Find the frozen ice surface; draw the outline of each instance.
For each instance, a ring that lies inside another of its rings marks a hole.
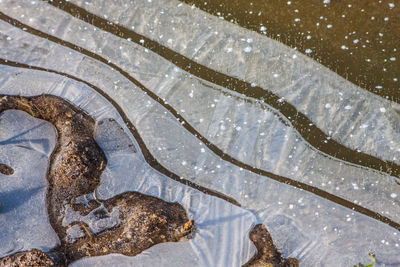
[[[246,209],[253,211],[258,221],[266,224],[275,241],[285,256],[298,257],[303,266],[323,265],[348,266],[364,260],[369,252],[375,252],[381,265],[399,266],[400,232],[376,220],[309,193],[242,169],[236,165],[221,159],[192,134],[165,108],[151,98],[119,72],[96,60],[63,46],[20,30],[4,22],[0,22],[0,57],[72,75],[98,87],[116,101],[140,134],[151,153],[160,163],[180,176],[196,183],[234,198]],[[1,11],[37,29],[80,46],[101,56],[114,63],[167,102],[200,133],[224,152],[241,161],[256,167],[309,184],[384,215],[396,222],[400,223],[399,200],[392,195],[400,195],[394,177],[334,159],[309,146],[293,127],[279,112],[266,105],[190,75],[158,55],[128,40],[124,40],[85,23],[43,2],[3,1],[0,5]],[[348,146],[398,162],[398,105],[376,97],[349,83],[307,58],[274,41],[220,20],[183,4],[177,9],[175,1],[134,1],[135,8],[121,8],[121,4],[95,2],[81,5],[90,11],[107,16],[164,45],[202,64],[269,89],[293,104],[328,134],[333,126],[332,137]],[[216,262],[216,253],[230,253],[238,257],[234,259],[221,257],[221,265],[228,259],[243,263],[254,251],[246,237],[250,224],[257,221],[246,211],[173,182],[150,168],[143,160],[139,148],[128,132],[124,123],[109,103],[83,84],[55,74],[17,68],[0,67],[0,92],[33,95],[45,92],[62,96],[85,109],[100,122],[111,124],[107,119],[114,118],[124,131],[119,133],[117,125],[104,130],[98,125],[96,136],[109,158],[109,164],[102,177],[102,184],[96,192],[104,199],[127,190],[135,190],[182,203],[199,225],[201,230],[190,242],[161,244],[135,257],[112,255],[78,261],[76,265],[123,262],[146,265],[153,264],[168,265],[183,249],[185,257],[179,257],[180,264],[205,266]],[[226,53],[224,48],[232,48],[232,54]],[[134,148],[123,145],[130,142],[134,143]],[[252,50],[246,53],[244,48],[252,46]],[[234,238],[225,234],[238,233]]]
[[[47,251],[58,244],[59,240],[48,220],[46,204],[47,180],[46,178],[48,159],[55,145],[56,131],[49,123],[35,119],[26,113],[19,111],[6,111],[0,115],[0,162],[8,165],[14,169],[14,174],[7,176],[0,173],[0,201],[1,205],[0,212],[0,257],[20,251],[37,248]]]
[[[264,104],[253,101],[190,75],[154,53],[146,52],[143,47],[98,30],[79,20],[72,18],[51,17],[45,20],[38,19],[55,12],[53,7],[43,4],[34,22],[39,22],[37,26],[43,31],[54,32],[51,28],[60,20],[68,24],[68,28],[62,24],[62,30],[56,31],[57,35],[94,52],[101,51],[101,55],[121,67],[152,91],[164,99],[204,136],[226,153],[250,165],[312,185],[378,212],[382,212],[390,218],[399,218],[398,206],[399,200],[389,197],[393,193],[400,193],[400,187],[395,186],[394,178],[381,173],[349,164],[330,157],[311,147],[280,113]],[[111,96],[127,111],[128,115],[141,124],[136,125],[152,154],[167,167],[185,178],[189,178],[206,187],[212,186],[214,190],[222,191],[236,199],[241,198],[244,194],[238,189],[244,181],[237,175],[226,185],[218,176],[223,172],[234,177],[232,171],[225,167],[226,163],[219,158],[209,153],[201,153],[205,146],[200,143],[187,131],[182,132],[182,127],[167,111],[119,73],[105,65],[85,56],[79,57],[68,49],[63,53],[60,46],[42,39],[36,38],[20,30],[5,25],[4,33],[12,39],[5,44],[9,48],[3,53],[6,58],[17,61],[25,60],[42,67],[69,73],[89,82],[105,90],[111,89]],[[56,52],[64,55],[70,66],[60,64]],[[79,36],[65,33],[78,31],[85,29]],[[30,46],[38,41],[43,50]],[[34,56],[38,51],[47,56],[40,57]],[[90,44],[99,44],[100,48],[92,48]],[[138,105],[131,106],[133,97]],[[201,152],[189,154],[185,151],[196,151]],[[351,122],[355,118],[351,117],[345,121]],[[177,127],[168,127],[172,122]],[[236,186],[230,186],[234,179]],[[162,131],[154,131],[154,129],[165,129]],[[35,8],[28,4],[26,8]]]
[[[278,42],[208,14],[189,5],[182,4],[177,0],[144,1],[138,0],[127,0],[107,2],[72,0],[78,5],[93,13],[124,26],[157,42],[207,67],[265,88],[284,98],[302,112],[326,133],[330,133],[331,137],[349,147],[393,161],[400,163],[400,138],[399,131],[400,119],[397,114],[400,109],[400,105],[381,98],[363,90],[309,58]],[[391,111],[387,114],[380,114],[379,110],[383,106]],[[351,102],[355,109],[345,111],[344,107]],[[325,103],[332,103],[332,107],[329,111],[325,110]],[[369,124],[368,128],[358,128],[363,124]],[[249,39],[253,40],[250,45],[247,41]],[[247,52],[249,46],[253,51]],[[130,6],[135,8],[120,8]]]
[[[208,266],[206,265],[200,265],[198,255],[194,254],[192,248],[182,243],[163,243],[153,247],[134,257],[130,257],[118,254],[112,254],[105,256],[85,258],[69,265],[74,267],[81,266],[83,267],[88,266],[96,266],[103,265],[115,267],[124,266],[146,267],[149,266],[171,266],[172,263],[175,266]]]
[[[2,66],[0,72],[3,77],[15,77],[0,86],[0,94],[10,94],[23,84],[36,79],[37,82],[29,82],[30,86],[23,91],[27,96],[49,93],[62,97],[79,106],[93,116],[98,121],[95,136],[96,140],[107,156],[108,164],[101,178],[101,184],[96,193],[97,198],[106,199],[127,191],[135,191],[161,198],[167,201],[181,203],[187,211],[189,218],[194,219],[196,223],[196,233],[192,239],[177,245],[171,243],[158,245],[151,249],[152,253],[145,253],[149,258],[143,262],[157,262],[161,256],[165,265],[172,262],[177,262],[177,266],[187,266],[188,262],[195,266],[209,266],[215,263],[230,266],[240,266],[249,260],[256,250],[247,236],[251,228],[257,221],[255,217],[251,212],[233,205],[221,199],[207,195],[180,183],[173,181],[153,169],[145,162],[138,146],[115,109],[110,103],[90,88],[79,83],[50,73],[5,67]],[[108,221],[98,220],[90,213],[83,217],[67,207],[67,214],[62,223],[67,225],[77,221],[81,221],[87,224],[90,231],[95,233],[111,227],[118,223],[118,209],[112,210]],[[109,259],[117,260],[121,257],[128,264],[136,266],[137,257],[113,256],[107,257],[100,257],[96,259],[84,259],[75,263],[74,266],[98,265],[105,258],[106,263]],[[43,234],[40,229],[30,228],[33,241],[29,244],[22,243],[24,249],[39,246],[38,240]],[[52,146],[47,148],[47,155],[42,162],[41,170],[44,180],[47,167],[47,158],[54,146],[55,132],[50,126],[53,134],[48,136],[51,140]],[[72,241],[82,236],[81,229],[72,228],[68,232],[68,240]],[[43,186],[41,211],[46,219],[45,199],[46,186]],[[15,194],[10,194],[11,199],[4,203],[6,212],[8,205],[18,205]],[[34,127],[37,120],[30,118],[21,121],[25,127]],[[12,218],[15,224],[25,227],[31,222],[22,222],[20,217]],[[4,255],[22,250],[22,248],[5,250]],[[15,206],[14,213],[21,213],[26,211]],[[4,227],[9,231],[15,230],[9,227],[6,220]],[[15,160],[20,159],[23,152],[19,151]],[[2,242],[9,242],[10,238],[6,235]],[[15,123],[19,118],[14,118],[8,124]],[[37,211],[25,213],[37,216]],[[175,246],[179,247],[177,252],[171,253]],[[24,162],[26,167],[32,168],[28,162]],[[25,173],[25,179],[32,179],[29,175]],[[43,225],[48,227],[47,231],[52,230],[51,225]],[[32,198],[30,205],[37,205]],[[8,158],[7,152],[1,155]],[[11,218],[2,214],[2,218]],[[47,136],[46,127],[43,134]],[[153,258],[153,253],[159,256]],[[21,134],[16,130],[15,135]],[[84,199],[78,198],[78,202]],[[35,217],[31,221],[36,222]],[[18,232],[13,234],[20,236]],[[27,154],[26,160],[30,159]],[[180,260],[175,259],[179,256]]]

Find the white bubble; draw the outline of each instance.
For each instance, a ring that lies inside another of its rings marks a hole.
[[[354,190],[358,190],[359,188],[357,184],[353,183],[352,184]]]
[[[244,50],[244,52],[248,53],[252,51],[252,48],[248,46],[248,48],[247,46]]]

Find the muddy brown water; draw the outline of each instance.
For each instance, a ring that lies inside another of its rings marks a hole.
[[[392,0],[362,0],[358,1],[344,0],[287,0],[283,1],[269,0],[254,0],[250,1],[236,0],[214,0],[210,1],[180,0],[185,3],[195,6],[209,13],[279,41],[306,54],[350,81],[373,93],[396,102],[400,103],[400,58],[399,54],[400,46],[400,2]]]

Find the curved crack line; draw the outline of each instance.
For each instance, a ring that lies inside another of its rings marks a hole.
[[[199,78],[226,88],[251,98],[261,100],[277,110],[291,122],[293,126],[308,143],[317,149],[333,157],[358,165],[376,170],[400,178],[400,166],[391,161],[386,161],[365,153],[356,151],[347,147],[332,139],[320,129],[304,114],[299,111],[291,104],[269,90],[257,86],[253,86],[249,83],[240,79],[230,76],[207,67],[196,62],[168,48],[149,38],[127,28],[91,13],[83,8],[64,0],[41,0],[76,18],[109,33],[121,38],[129,40],[152,51],[178,67]]]
[[[400,225],[388,218],[377,213],[315,187],[281,176],[269,172],[261,169],[256,168],[233,158],[230,155],[226,154],[217,147],[211,143],[200,134],[175,111],[170,105],[165,103],[164,101],[119,67],[98,55],[78,46],[58,38],[35,29],[18,21],[0,12],[0,19],[9,23],[34,35],[45,38],[58,44],[72,49],[101,62],[109,66],[117,71],[141,89],[147,94],[173,114],[180,122],[186,122],[181,124],[190,132],[201,141],[212,151],[222,159],[242,168],[254,173],[307,191],[334,202],[338,204],[356,211],[390,225],[400,231]],[[201,187],[190,181],[184,180],[185,182],[192,183],[193,187],[203,192],[214,196],[223,195],[219,197],[232,203],[238,206],[241,206],[237,201],[207,188],[203,188],[203,191],[195,186]],[[157,166],[170,172],[157,162],[148,150],[139,135],[137,135],[138,143],[143,145],[146,152],[152,159],[154,166],[149,161],[148,163],[156,169]],[[123,112],[115,101],[99,89],[99,93],[109,100],[115,107],[121,111],[120,115],[125,119],[122,115]],[[171,173],[175,177],[167,176],[180,182],[182,181],[178,175]],[[128,120],[125,122],[130,130],[134,128],[131,122]],[[45,72],[47,69],[36,67]],[[27,68],[33,68],[31,65]],[[57,71],[52,71],[56,73]],[[87,84],[84,80],[83,82]]]
[[[259,105],[259,107],[272,113],[280,122],[286,126],[291,128],[295,132],[296,136],[304,142],[307,148],[312,150],[317,153],[331,160],[339,162],[340,164],[344,164],[355,168],[367,170],[382,175],[385,173],[362,165],[355,164],[332,156],[324,152],[317,149],[306,141],[303,137],[286,117],[282,115],[282,113],[269,105],[256,99],[237,94],[229,90],[225,90],[223,87],[219,88],[215,84],[212,86],[201,80],[200,79],[199,83],[204,86],[209,88],[212,90],[216,90],[229,97],[232,97],[240,101],[243,101],[247,103]],[[397,183],[399,183],[400,179],[396,177],[394,180]]]
[[[109,101],[117,111],[123,120],[129,130],[136,140],[147,163],[153,168],[170,178],[187,186],[189,186],[206,194],[220,198],[228,202],[240,207],[240,204],[236,200],[221,193],[201,186],[181,177],[167,169],[156,160],[148,149],[143,140],[135,128],[132,123],[128,118],[121,107],[110,97],[102,90],[94,85],[79,78],[66,73],[60,72],[46,68],[39,67],[16,62],[0,58],[0,65],[4,65],[14,67],[34,70],[52,73],[60,75],[84,84],[88,86],[94,90]]]
[[[96,121],[88,113],[62,98],[53,95],[45,94],[30,97],[6,95],[0,94],[0,113],[9,110],[19,110],[27,113],[34,118],[44,120],[52,124],[56,131],[57,141],[49,159],[46,177],[47,181],[46,206],[50,224],[60,240],[60,246],[53,251],[64,265],[86,256],[98,256],[116,253],[132,256],[136,255],[156,244],[172,241],[177,242],[194,230],[194,221],[188,219],[185,209],[178,203],[167,202],[159,198],[132,191],[122,193],[105,200],[96,199],[88,200],[87,205],[83,202],[75,203],[75,199],[87,196],[96,190],[101,182],[100,178],[108,162],[104,152],[94,139],[95,125]],[[74,226],[68,223],[68,214],[73,211],[78,211],[82,219],[72,218],[71,223],[78,221],[86,234],[82,236],[70,235],[69,231]],[[103,225],[98,228],[88,223],[83,214],[95,214],[96,224]],[[101,219],[108,216],[113,217],[112,213],[118,217],[111,225]],[[9,265],[0,258],[0,266]],[[7,206],[9,210],[13,208],[12,204]],[[33,193],[40,189],[34,188]],[[102,211],[98,209],[102,205]],[[21,264],[27,266],[32,264]],[[14,194],[19,192],[10,192]]]
[[[119,114],[123,119],[131,133],[136,139],[149,165],[172,179],[184,184],[192,187],[204,193],[218,197],[235,205],[240,206],[240,204],[235,200],[220,193],[198,185],[190,181],[181,178],[177,175],[164,167],[155,159],[147,148],[143,140],[119,105],[101,89],[90,83],[72,75],[54,70],[20,63],[0,58],[0,65],[4,65],[14,67],[42,71],[57,74],[74,80],[83,83],[93,89],[107,99],[117,110]],[[313,186],[285,177],[277,175],[261,169],[256,168],[241,162],[226,154],[221,155],[217,154],[219,156],[224,160],[249,171],[284,184],[285,184],[307,191],[320,197],[331,201],[337,204],[365,215],[388,225],[399,231],[400,231],[400,224],[385,216],[347,200]]]
[[[223,151],[203,136],[182,116],[170,105],[163,99],[146,87],[117,65],[104,58],[99,55],[79,46],[43,32],[24,24],[19,21],[0,12],[0,19],[10,24],[31,34],[48,40],[63,46],[67,47],[85,55],[103,63],[115,70],[131,82],[137,86],[155,101],[157,102],[169,111],[183,126],[187,130],[204,144],[212,151],[222,159],[242,168],[263,176],[267,176],[270,174],[268,171],[263,172],[258,172],[258,170],[264,171],[264,170],[253,167],[236,159]],[[282,113],[277,108],[257,99],[238,93],[243,101],[256,101],[275,114],[282,123],[294,129],[297,133],[305,142],[309,147],[322,155],[347,164],[354,167],[364,168],[379,172],[387,173],[380,169],[373,168],[355,163],[346,161],[345,159],[338,158],[321,150],[309,143],[293,124],[291,120]],[[234,92],[227,90],[221,90],[222,93],[226,94],[230,93],[231,96],[235,96]],[[206,84],[200,80],[200,83],[205,86],[215,89],[217,89]],[[392,173],[387,174],[392,175]]]
[[[225,158],[226,153],[222,151],[211,142],[204,137],[187,122],[173,107],[169,105],[165,99],[163,99],[148,89],[128,73],[118,66],[95,53],[89,51],[81,47],[56,37],[40,31],[22,23],[19,21],[8,16],[1,12],[0,13],[0,19],[29,33],[51,41],[74,50],[85,55],[103,63],[107,65],[118,72],[138,87],[154,100],[160,104],[176,117],[179,122],[190,132],[202,142],[211,150],[225,160],[229,161],[231,160]],[[225,90],[221,90],[222,93],[237,97],[245,101],[253,103],[252,101],[259,103],[265,108],[266,108],[275,114],[282,123],[293,128],[296,132],[305,142],[309,147],[322,155],[354,167],[364,168],[373,171],[395,175],[392,173],[388,173],[381,169],[374,168],[347,161],[343,159],[336,157],[321,150],[309,143],[292,123],[293,122],[277,109],[269,104],[254,98],[238,93],[241,97],[237,96],[235,91]],[[200,83],[205,86],[213,89],[220,90],[219,88],[213,87],[200,80]],[[247,169],[245,166],[239,166],[245,169]],[[232,163],[238,166],[239,163]],[[394,170],[389,168],[390,171]],[[358,151],[357,154],[361,154]],[[256,173],[259,174],[265,176],[260,173]]]

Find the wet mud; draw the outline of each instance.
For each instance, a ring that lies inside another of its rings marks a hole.
[[[20,267],[21,266],[55,266],[55,264],[53,260],[49,258],[46,254],[41,251],[37,249],[33,249],[28,251],[14,254],[0,259],[0,266]]]
[[[194,228],[194,222],[188,219],[186,212],[180,204],[167,202],[160,199],[135,192],[126,192],[104,201],[94,200],[98,205],[75,205],[75,199],[81,196],[93,193],[100,183],[100,177],[107,163],[105,155],[93,138],[95,123],[94,119],[84,112],[61,98],[49,95],[42,95],[34,97],[10,96],[0,95],[0,112],[12,109],[24,111],[36,118],[45,120],[53,124],[57,131],[57,144],[50,158],[50,165],[47,175],[49,185],[47,195],[47,208],[50,222],[61,241],[61,245],[46,255],[37,250],[20,253],[0,259],[0,266],[35,266],[37,261],[40,266],[47,265],[48,256],[52,257],[58,265],[63,266],[82,257],[104,255],[111,253],[120,253],[126,255],[133,256],[158,243],[179,241],[183,237],[188,235]],[[111,210],[116,209],[118,213],[118,219],[112,227],[97,233],[92,233],[91,229],[83,223],[78,223],[84,235],[72,240],[67,234],[74,225],[63,223],[69,207],[76,210],[88,213],[96,209],[98,219],[106,218]],[[11,168],[4,165],[4,172],[10,172]],[[104,207],[100,212],[99,206]]]
[[[249,235],[250,238],[256,247],[258,252],[250,261],[242,267],[298,267],[299,263],[297,259],[293,258],[284,259],[273,243],[273,241],[266,227],[261,224],[257,224],[251,231]]]
[[[85,238],[66,245],[67,259],[74,260],[88,256],[98,256],[112,253],[116,253],[133,256],[148,248],[158,243],[171,242],[176,242],[190,233],[194,228],[194,222],[188,219],[185,211],[181,205],[177,203],[169,203],[157,198],[141,194],[137,192],[126,192],[105,201],[103,203],[105,209],[95,209],[95,215],[99,219],[110,216],[108,212],[117,207],[120,215],[120,221],[118,225],[99,234],[95,235],[90,234],[88,228],[82,223],[79,227],[83,228],[86,233]]]
[[[188,219],[186,212],[180,204],[167,202],[155,197],[142,194],[138,192],[126,192],[106,200],[91,199],[85,204],[75,200],[93,193],[99,184],[101,174],[106,166],[107,160],[102,150],[95,141],[93,137],[95,122],[88,114],[59,97],[48,95],[29,97],[0,95],[0,112],[12,109],[25,111],[35,118],[46,120],[54,125],[57,131],[57,144],[50,158],[50,165],[47,176],[49,186],[47,194],[47,207],[51,225],[58,235],[62,244],[46,254],[36,249],[14,254],[0,259],[0,266],[65,266],[74,261],[84,257],[105,255],[112,253],[118,253],[130,256],[136,255],[156,244],[167,242],[176,242],[189,235],[194,229],[194,222]],[[264,225],[256,225],[250,233],[250,238],[257,248],[258,253],[246,266],[298,266],[297,260],[293,259],[284,260],[274,244],[268,232]],[[118,217],[115,223],[101,231],[95,232],[84,222],[64,223],[69,209],[78,212],[82,217],[92,213],[96,220],[111,218],[113,213],[117,211]],[[0,163],[0,169],[3,174],[12,174],[13,170],[10,166]]]
[[[0,163],[0,173],[4,175],[12,175],[14,172],[13,168],[5,164]]]

